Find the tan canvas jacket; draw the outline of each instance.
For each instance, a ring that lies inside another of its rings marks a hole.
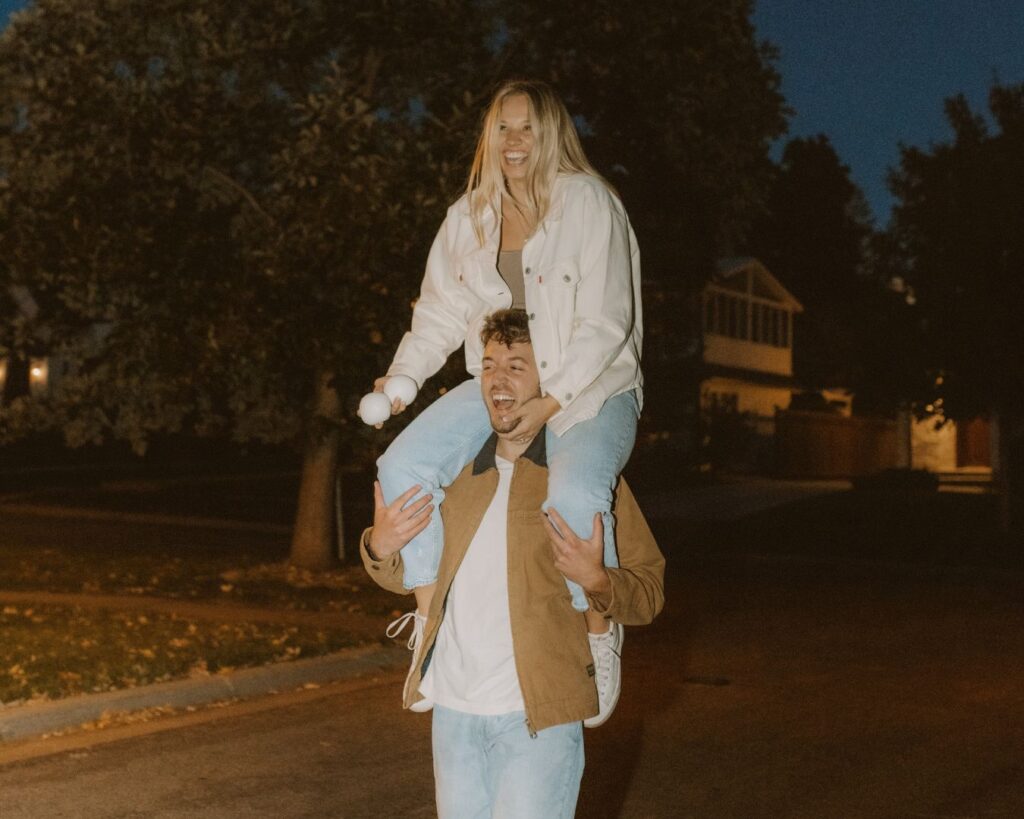
[[[514,658],[525,706],[527,726],[532,733],[557,724],[579,721],[598,713],[598,700],[584,616],[572,607],[571,597],[561,574],[555,568],[540,509],[547,492],[547,469],[543,433],[514,465],[508,508],[508,587]],[[465,554],[496,491],[499,478],[495,464],[496,439],[494,435],[474,461],[465,468],[447,490],[441,510],[445,531],[445,545],[439,568],[437,586],[425,627],[422,660],[407,689],[405,708],[420,698],[418,684],[429,662],[444,613],[448,592]],[[608,568],[613,593],[605,608],[592,598],[591,605],[606,617],[624,625],[648,625],[661,610],[664,600],[664,558],[628,486],[622,480],[615,495],[616,536],[620,568]],[[384,588],[400,594],[411,593],[402,586],[403,568],[400,552],[378,562],[367,550],[372,528],[365,531],[361,541],[361,556],[371,577]]]

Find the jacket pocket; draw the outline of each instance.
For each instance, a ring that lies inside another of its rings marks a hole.
[[[554,335],[559,353],[568,345],[572,338],[575,327],[577,289],[581,279],[579,267],[574,259],[567,259],[553,265],[549,271],[544,274],[541,289],[546,302],[550,323],[550,329]]]
[[[579,283],[581,277],[578,265],[575,260],[570,259],[555,263],[552,268],[548,278],[549,283],[553,286],[561,288],[570,289],[574,292]]]

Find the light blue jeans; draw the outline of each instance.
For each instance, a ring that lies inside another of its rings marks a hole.
[[[596,417],[577,423],[561,437],[546,429],[548,469],[548,494],[542,508],[554,507],[578,536],[588,539],[592,532],[594,513],[601,512],[604,524],[605,566],[618,567],[612,510],[616,480],[630,455],[635,439],[639,410],[634,390],[609,398]],[[422,493],[432,493],[435,509],[444,500],[444,487],[450,484],[483,446],[492,432],[479,381],[472,378],[450,391],[426,408],[392,443],[378,461],[378,476],[387,504],[416,484],[423,486]],[[410,589],[435,582],[445,537],[440,514],[435,513],[430,524],[402,549],[405,588]],[[583,612],[590,607],[580,586],[566,579],[576,609]]]
[[[567,723],[541,730],[532,738],[526,728],[524,711],[497,716],[472,715],[435,705],[433,710],[432,741],[438,819],[570,819],[574,816],[584,765],[582,722]]]

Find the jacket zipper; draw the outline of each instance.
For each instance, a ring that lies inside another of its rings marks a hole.
[[[537,733],[530,718],[526,692],[519,670],[518,662],[515,665],[520,689],[524,702],[524,710],[525,714],[524,723],[531,739],[537,739]],[[512,476],[510,480],[509,495],[509,505],[511,505],[512,492],[516,482],[517,477],[520,471],[520,459],[517,459],[513,466]],[[515,633],[513,630],[513,658],[515,662]],[[511,591],[511,577],[509,573],[507,576],[507,582]],[[511,529],[507,521],[506,525]]]

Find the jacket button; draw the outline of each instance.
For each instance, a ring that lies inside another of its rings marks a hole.
[[[529,319],[531,320],[535,320],[535,313],[530,313],[529,315]]]
[[[547,364],[547,362],[546,361],[542,361],[540,365],[542,369],[543,368],[546,368]]]
[[[567,401],[571,401],[573,394],[571,393],[567,393],[565,396],[565,397]]]
[[[564,275],[563,277],[563,281],[567,283],[571,281],[571,279],[569,275]]]
[[[531,273],[532,272],[530,267],[526,267],[524,271],[525,276],[526,275],[530,275]]]

